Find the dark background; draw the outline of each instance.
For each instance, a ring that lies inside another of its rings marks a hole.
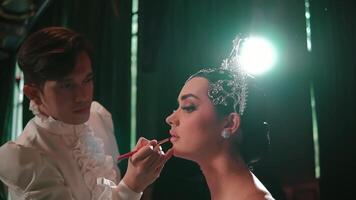
[[[271,144],[268,156],[255,167],[254,172],[271,192],[276,199],[349,199],[353,193],[353,181],[355,177],[356,124],[355,93],[355,53],[356,37],[355,2],[344,0],[310,0],[312,47],[312,51],[308,53],[306,42],[305,7],[303,0],[252,0],[248,1],[238,0],[141,0],[139,4],[138,49],[137,134],[150,139],[167,137],[169,127],[164,122],[165,117],[177,107],[176,98],[187,76],[205,66],[218,66],[230,51],[233,39],[237,33],[243,33],[260,35],[270,39],[278,51],[278,61],[273,70],[257,78],[267,94],[268,120],[271,126]],[[129,151],[130,127],[130,88],[131,8],[131,1],[59,0],[50,2],[31,25],[26,27],[27,32],[10,48],[3,45],[0,49],[8,55],[0,58],[0,136],[3,144],[8,138],[8,132],[11,121],[12,90],[14,79],[15,53],[18,45],[27,34],[47,26],[65,26],[82,33],[92,42],[95,48],[94,64],[95,78],[95,99],[104,105],[112,113],[117,137],[121,153]],[[209,194],[199,168],[194,163],[173,157],[167,164],[160,177],[152,186],[145,191],[143,199],[210,199]],[[311,84],[314,86],[319,135],[321,177],[315,180],[310,91]],[[4,24],[18,24],[20,22],[6,21],[0,24],[0,39],[5,38],[7,33]],[[32,117],[27,108],[25,100],[24,123]],[[293,196],[289,197],[290,191],[294,191]],[[309,198],[315,194],[316,198]]]

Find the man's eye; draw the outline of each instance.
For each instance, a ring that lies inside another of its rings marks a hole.
[[[88,83],[94,80],[92,79],[95,77],[90,77],[88,78],[83,82]]]
[[[194,105],[191,105],[187,106],[183,106],[182,109],[187,112],[190,113],[196,110],[196,106]]]
[[[63,85],[62,83],[60,87],[65,89],[69,89],[74,87],[74,84],[70,83],[64,83]]]

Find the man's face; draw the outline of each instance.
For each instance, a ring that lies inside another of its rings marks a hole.
[[[82,52],[77,55],[74,69],[69,75],[60,80],[54,81],[46,81],[40,93],[40,98],[41,102],[40,109],[41,111],[57,120],[70,124],[80,124],[85,122],[89,119],[91,102],[93,97],[93,77],[91,61],[87,53],[86,52]]]

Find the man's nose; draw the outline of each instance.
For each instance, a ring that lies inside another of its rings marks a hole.
[[[86,101],[88,97],[89,94],[87,93],[89,93],[84,87],[80,86],[76,89],[75,101],[78,102]]]

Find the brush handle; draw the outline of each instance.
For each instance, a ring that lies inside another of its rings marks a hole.
[[[117,157],[117,161],[119,161],[123,159],[129,158],[130,157],[138,151],[139,150],[135,150],[130,152],[129,152],[121,155]]]
[[[117,161],[119,161],[130,157],[138,151],[139,150],[135,150],[130,152],[129,152],[121,155],[117,157]],[[165,139],[164,139],[158,142],[157,145],[160,145],[164,143],[169,141],[170,139],[171,138],[167,138]]]

